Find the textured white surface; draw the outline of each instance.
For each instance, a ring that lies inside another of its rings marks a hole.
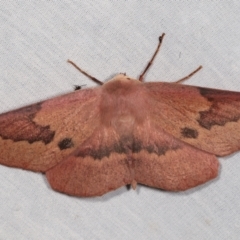
[[[239,81],[240,69],[240,1],[234,1],[122,1],[69,1],[12,1],[1,3],[0,16],[0,112],[11,110],[34,102],[72,91],[74,84],[78,85],[85,84],[89,87],[95,85],[65,62],[69,58],[100,80],[106,80],[116,73],[125,72],[132,77],[137,77],[145,66],[156,46],[159,36],[163,31],[167,34],[160,54],[146,77],[146,81],[155,80],[174,81],[186,75],[201,64],[205,68],[185,84],[240,91]],[[141,186],[135,191],[128,191],[125,187],[101,197],[85,199],[66,196],[52,191],[48,185],[44,175],[36,173],[0,166],[0,239],[131,239],[170,239],[240,239],[240,152],[224,158],[220,159],[221,167],[220,177],[212,182],[186,192],[176,193],[165,192]]]

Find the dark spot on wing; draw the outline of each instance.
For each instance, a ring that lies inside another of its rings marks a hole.
[[[181,135],[185,138],[197,138],[198,136],[198,132],[197,130],[185,127],[186,128],[182,128],[181,131]]]
[[[210,108],[208,110],[199,112],[200,117],[199,117],[198,121],[199,125],[209,130],[210,130],[212,126],[216,125],[223,126],[228,122],[237,122],[240,118],[240,93],[238,92],[226,91],[213,89],[199,88],[198,88],[201,95],[207,99],[211,104]]]
[[[71,138],[65,138],[61,140],[58,144],[59,149],[62,150],[73,147],[74,145],[74,143],[73,143]]]
[[[40,140],[46,144],[50,143],[53,139],[56,131],[51,131],[49,125],[45,126],[39,125],[34,122],[34,119],[36,115],[41,109],[42,102],[36,104],[21,108],[4,114],[0,115],[0,136],[3,139],[10,139],[16,142],[19,141],[26,141],[30,143],[30,144]]]

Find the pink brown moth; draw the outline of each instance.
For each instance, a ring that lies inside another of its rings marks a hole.
[[[159,39],[159,44],[152,58],[138,80],[120,74],[104,84],[95,78],[89,77],[103,86],[94,88],[84,89],[9,112],[0,115],[0,163],[7,166],[45,173],[52,188],[57,191],[72,195],[85,197],[102,195],[119,187],[130,184],[135,188],[137,183],[171,191],[179,191],[188,189],[204,183],[216,177],[218,172],[219,163],[215,155],[224,156],[232,153],[240,149],[240,93],[213,89],[182,85],[180,81],[185,80],[198,71],[200,67],[191,74],[175,83],[155,82],[143,82],[143,76],[148,69],[160,48],[164,33]],[[88,74],[69,61],[83,73],[88,76]]]

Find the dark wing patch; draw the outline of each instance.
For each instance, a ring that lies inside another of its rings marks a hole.
[[[198,131],[195,129],[190,128],[186,127],[184,128],[182,128],[181,131],[181,135],[185,138],[197,138],[198,136]]]
[[[51,131],[49,125],[43,126],[39,125],[34,122],[34,118],[41,109],[42,102],[35,104],[30,106],[24,107],[14,111],[6,113],[1,115],[0,124],[1,128],[0,129],[0,136],[4,139],[10,139],[15,142],[22,141],[26,141],[31,144],[38,141],[42,141],[46,144],[50,143],[53,139],[56,131]]]
[[[198,123],[203,127],[209,130],[210,130],[212,126],[216,125],[223,126],[228,122],[236,122],[240,119],[240,97],[239,93],[237,92],[224,91],[211,89],[202,88],[198,88],[200,92],[200,94],[213,104],[211,106],[208,110],[199,112],[200,116],[199,120],[198,118]],[[239,109],[237,112],[235,109]]]

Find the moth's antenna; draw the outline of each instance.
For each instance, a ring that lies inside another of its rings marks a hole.
[[[139,78],[139,81],[143,82],[143,79],[145,74],[148,70],[152,64],[156,56],[160,49],[164,35],[166,34],[164,32],[159,38],[159,42],[157,47],[151,59],[150,60],[142,73]]]
[[[190,78],[191,77],[201,69],[202,69],[202,68],[201,64],[199,67],[188,75],[175,82],[176,83],[181,83],[186,80]]]
[[[94,77],[90,75],[79,67],[73,62],[71,60],[67,60],[67,62],[71,64],[84,75],[86,76],[93,81],[101,85],[103,85],[103,82],[102,82]]]

